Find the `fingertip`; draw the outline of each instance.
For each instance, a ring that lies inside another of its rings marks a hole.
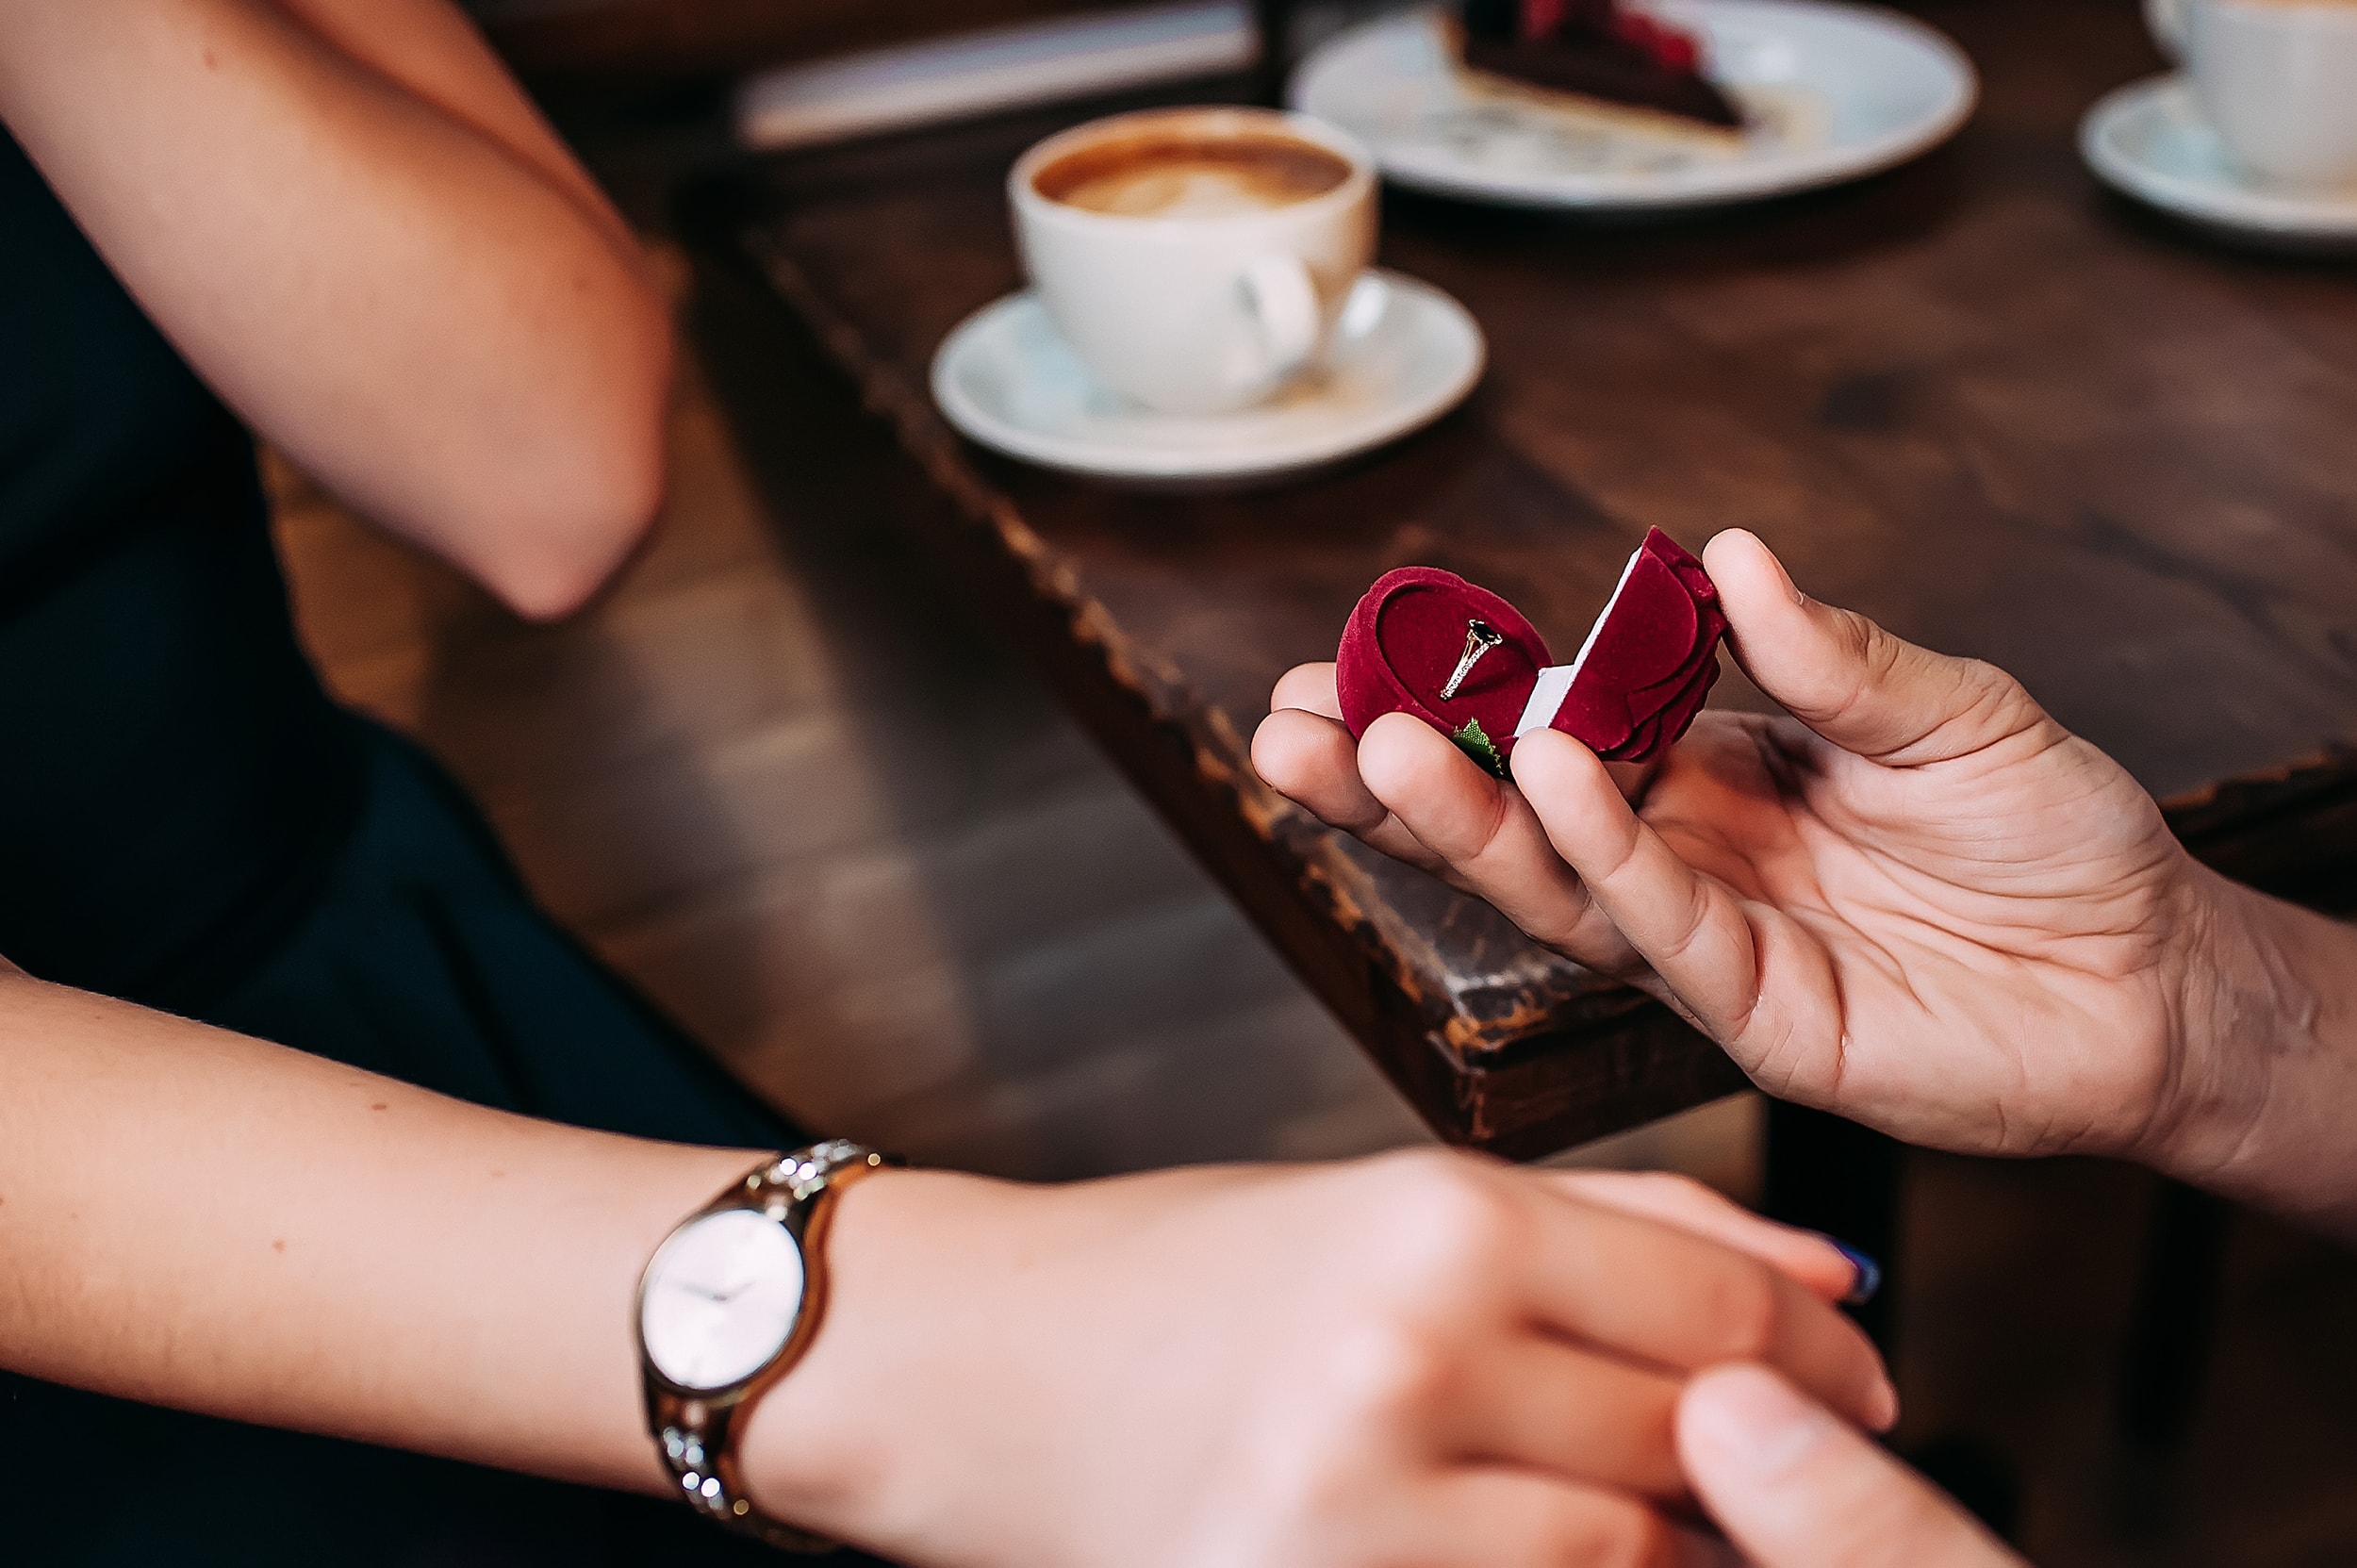
[[[1336,666],[1330,662],[1297,665],[1278,678],[1272,691],[1270,701],[1272,713],[1286,709],[1301,709],[1336,720],[1343,718],[1336,681]]]
[[[1248,747],[1248,753],[1256,770],[1264,782],[1282,788],[1282,763],[1290,759],[1291,725],[1286,717],[1288,710],[1276,708],[1257,724]]]
[[[1584,784],[1606,768],[1591,749],[1575,738],[1553,729],[1541,729],[1519,738],[1508,757],[1509,774],[1526,789],[1558,789]]]
[[[1690,1379],[1679,1398],[1675,1413],[1675,1440],[1681,1460],[1706,1494],[1729,1484],[1769,1484],[1796,1469],[1838,1427],[1834,1417],[1804,1397],[1774,1373],[1752,1363],[1729,1363],[1705,1369]]]
[[[1765,694],[1808,723],[1820,709],[1838,705],[1864,679],[1864,641],[1841,634],[1856,619],[1803,594],[1765,543],[1739,530],[1711,540],[1711,549],[1733,534],[1742,534],[1706,562],[1728,622],[1727,642],[1738,665]]]
[[[1369,788],[1394,810],[1426,798],[1431,791],[1459,788],[1475,780],[1488,782],[1492,777],[1438,730],[1408,714],[1393,713],[1377,717],[1360,738],[1359,767]]]
[[[1702,554],[1706,566],[1710,565],[1714,557],[1726,557],[1732,553],[1765,548],[1763,541],[1751,530],[1739,526],[1723,528],[1713,534],[1704,546]]]
[[[1704,559],[1739,652],[1747,632],[1755,632],[1775,616],[1804,607],[1806,601],[1779,559],[1764,542],[1746,530],[1731,529],[1719,534],[1706,547]]]
[[[1866,1270],[1873,1268],[1871,1259],[1819,1232],[1778,1226],[1774,1260],[1780,1268],[1800,1286],[1829,1305],[1858,1305],[1870,1298],[1880,1279],[1878,1269],[1870,1278]]]
[[[1824,1240],[1838,1252],[1852,1270],[1849,1286],[1840,1298],[1845,1305],[1863,1305],[1872,1300],[1879,1292],[1884,1277],[1881,1265],[1872,1256],[1837,1238],[1826,1236]]]
[[[1724,591],[1725,582],[1722,573],[1748,581],[1760,580],[1780,587],[1790,601],[1798,604],[1803,598],[1783,564],[1771,547],[1755,533],[1739,527],[1722,530],[1706,542],[1703,554],[1706,569],[1715,585]]]
[[[1725,1365],[1697,1375],[1681,1393],[1674,1417],[1674,1445],[1693,1489],[1710,1516],[1759,1568],[1864,1568],[1868,1564],[1923,1563],[2024,1568],[2020,1560],[1941,1493],[1897,1462],[1886,1450],[1805,1397],[1774,1373],[1755,1365]]]
[[[1560,853],[1578,866],[1572,845],[1589,843],[1601,827],[1628,819],[1630,807],[1607,765],[1579,740],[1554,731],[1543,731],[1519,740],[1508,761],[1513,778]]]
[[[1868,1428],[1879,1436],[1886,1436],[1897,1428],[1903,1414],[1903,1405],[1894,1384],[1886,1371],[1876,1391],[1875,1409],[1869,1414]]]
[[[1828,1305],[1861,1305],[1871,1298],[1881,1284],[1881,1269],[1870,1256],[1822,1232],[1757,1218],[1757,1223],[1772,1229],[1775,1262],[1789,1278]]]
[[[1320,764],[1335,748],[1330,731],[1333,721],[1302,710],[1287,707],[1273,712],[1257,727],[1250,745],[1250,759],[1260,777],[1272,787],[1296,801],[1312,790]]]

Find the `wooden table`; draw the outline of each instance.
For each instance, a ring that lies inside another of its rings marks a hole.
[[[1963,43],[1984,72],[1984,107],[1954,144],[1902,171],[1852,188],[1672,224],[1608,226],[1390,195],[1382,259],[1464,300],[1490,334],[1492,369],[1466,407],[1429,431],[1327,477],[1252,494],[1129,495],[999,460],[953,436],[925,392],[930,355],[958,319],[1020,284],[999,183],[1022,145],[1104,105],[747,163],[694,192],[682,210],[700,253],[786,304],[930,480],[925,503],[898,510],[1034,657],[1074,710],[1436,1129],[1450,1139],[1522,1156],[1549,1151],[1718,1096],[1740,1081],[1722,1056],[1661,1008],[1529,944],[1492,911],[1322,828],[1255,779],[1246,742],[1280,670],[1330,653],[1346,612],[1369,580],[1405,562],[1442,564],[1508,594],[1561,647],[1575,641],[1649,523],[1695,545],[1730,523],[1763,533],[1807,587],[1937,648],[1995,659],[2165,798],[2196,850],[2233,873],[2326,906],[2357,904],[2357,751],[2335,747],[2357,736],[2357,275],[2339,266],[2234,255],[2103,194],[2073,152],[2076,118],[2105,89],[2160,68],[2129,0],[1961,0],[1915,8]],[[1733,675],[1717,701],[1758,703]]]

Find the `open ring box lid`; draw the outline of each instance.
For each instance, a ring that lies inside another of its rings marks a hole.
[[[1655,528],[1632,555],[1612,596],[1572,663],[1557,666],[1537,629],[1504,599],[1448,571],[1420,566],[1393,570],[1376,582],[1354,608],[1337,652],[1338,692],[1345,724],[1356,737],[1386,712],[1408,712],[1449,735],[1482,766],[1503,778],[1514,741],[1536,729],[1553,728],[1579,739],[1606,760],[1641,762],[1655,755],[1684,734],[1718,676],[1717,646],[1727,625],[1714,586],[1699,559]],[[1467,648],[1468,622],[1482,620],[1503,639],[1476,661],[1452,698],[1440,695]]]

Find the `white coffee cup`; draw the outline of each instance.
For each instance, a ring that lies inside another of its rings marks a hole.
[[[2145,0],[2148,18],[2160,44],[2185,63],[2206,112],[2236,160],[2263,181],[2289,188],[2325,189],[2357,184],[2357,4],[2348,0]]]
[[[1260,404],[1322,358],[1352,286],[1372,258],[1376,227],[1376,186],[1373,160],[1356,141],[1316,120],[1259,108],[1202,107],[1140,111],[1093,122],[1046,140],[1020,157],[1008,177],[1017,238],[1028,272],[1046,308],[1078,354],[1102,382],[1148,408],[1178,415],[1217,414]]]

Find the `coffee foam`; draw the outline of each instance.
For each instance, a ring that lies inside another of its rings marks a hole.
[[[1047,165],[1032,178],[1035,189],[1054,202],[1109,215],[1144,218],[1213,219],[1270,210],[1321,196],[1347,180],[1351,166],[1337,155],[1309,142],[1271,137],[1113,141],[1080,149]]]

